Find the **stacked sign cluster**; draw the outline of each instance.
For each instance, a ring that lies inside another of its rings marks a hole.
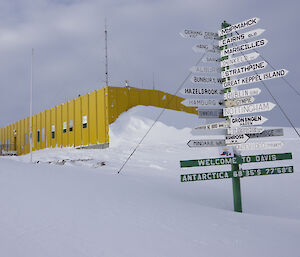
[[[276,105],[271,102],[254,103],[256,95],[261,94],[261,89],[257,87],[243,89],[241,86],[285,76],[289,72],[284,69],[260,73],[268,65],[266,61],[255,61],[260,56],[256,49],[264,46],[269,42],[265,39],[256,39],[266,30],[262,29],[256,29],[241,33],[237,31],[254,26],[259,22],[259,18],[254,18],[232,25],[223,22],[221,30],[217,33],[186,30],[180,33],[183,37],[201,40],[211,40],[206,43],[198,43],[192,48],[196,52],[203,53],[202,63],[219,63],[221,67],[192,66],[191,73],[198,73],[190,78],[196,88],[182,88],[181,93],[187,95],[197,95],[197,98],[187,99],[181,102],[186,105],[198,107],[199,118],[222,118],[222,121],[199,126],[194,130],[202,131],[218,129],[224,129],[225,139],[189,140],[188,147],[216,147],[225,146],[233,149],[235,153],[240,150],[280,149],[284,144],[280,141],[251,142],[251,138],[258,138],[283,135],[283,129],[266,129],[260,126],[268,119],[258,113],[271,111]],[[291,153],[260,155],[243,156],[231,153],[223,158],[218,158],[194,160],[180,161],[182,168],[189,167],[236,164],[256,162],[286,160],[293,158]],[[181,175],[181,182],[196,181],[229,178],[238,178],[248,176],[293,173],[293,166],[285,166],[282,167],[245,170],[241,169],[221,172],[202,173]],[[216,76],[208,76],[203,74],[216,74]],[[243,75],[252,71],[252,75]],[[206,88],[199,87],[204,84]]]

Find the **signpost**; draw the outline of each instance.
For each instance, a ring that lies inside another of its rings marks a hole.
[[[206,130],[221,129],[225,129],[229,127],[229,123],[228,121],[224,121],[224,122],[213,123],[200,126],[199,126],[193,129],[198,130]]]
[[[208,140],[191,140],[186,144],[190,147],[210,147],[225,146],[225,140],[223,139],[212,139]]]
[[[221,60],[221,58],[208,56],[206,56],[202,58],[201,62],[206,63],[219,63]]]
[[[205,32],[194,30],[188,29],[186,29],[179,33],[183,38],[199,39],[202,40],[218,40],[219,38],[218,34],[213,32]]]
[[[232,100],[229,100],[225,101],[225,106],[227,107],[242,106],[240,105],[250,104],[254,102],[255,100],[255,98],[253,97],[245,97],[241,98]]]
[[[225,141],[226,145],[240,144],[245,143],[248,141],[249,137],[249,136],[242,134],[240,135],[226,135],[225,137]]]
[[[223,90],[214,88],[184,88],[180,90],[180,93],[184,95],[194,95],[192,96],[199,95],[206,95],[219,96],[223,95]]]
[[[252,88],[250,89],[242,90],[238,90],[224,93],[224,98],[225,100],[229,100],[241,98],[252,96],[259,95],[261,93],[261,89],[257,88]]]
[[[258,125],[261,125],[268,120],[268,119],[260,115],[253,115],[253,116],[235,117],[233,117],[229,118],[230,125],[231,127],[240,126]]]
[[[255,176],[270,175],[290,174],[294,172],[293,166],[285,166],[281,167],[276,167],[257,169],[251,169],[232,171],[207,172],[205,173],[187,174],[181,175],[181,182],[206,181],[205,180],[225,179],[230,178],[239,178]]]
[[[239,53],[253,49],[259,48],[264,46],[269,42],[265,39],[261,39],[259,40],[253,41],[229,48],[225,48],[224,50],[221,50],[221,57],[227,56],[233,54]]]
[[[181,103],[186,106],[193,107],[219,107],[224,105],[224,101],[219,99],[199,99],[195,98],[197,99],[186,99],[183,101]]]
[[[219,73],[221,72],[221,68],[219,67],[215,67],[199,66],[192,66],[190,69],[191,72],[196,73]]]
[[[263,102],[265,103],[260,103],[233,107],[224,108],[223,111],[224,116],[228,116],[244,114],[248,114],[252,113],[269,111],[273,109],[276,105],[270,102]]]
[[[204,109],[202,110],[198,110],[198,117],[201,118],[223,118],[223,114],[222,109]]]
[[[219,41],[219,47],[221,47],[230,44],[238,42],[244,40],[250,39],[254,37],[260,36],[265,30],[263,29],[258,29],[254,30],[242,33],[238,35],[235,35],[231,37],[226,38],[224,37],[223,39]]]
[[[247,135],[251,138],[268,137],[277,136],[282,136],[284,135],[282,127],[281,129],[273,129],[265,130],[261,133],[258,133]]]
[[[249,19],[239,23],[225,27],[228,24],[223,24],[222,29],[218,31],[218,35],[221,36],[223,36],[229,33],[230,33],[246,28],[250,27],[257,24],[258,23],[260,19],[256,17]]]
[[[233,135],[240,135],[247,134],[260,133],[264,131],[264,128],[260,127],[234,127],[232,128],[228,128],[227,130],[228,134]]]
[[[248,62],[256,59],[259,55],[259,53],[253,52],[252,53],[246,54],[236,57],[222,60],[221,63],[221,67],[223,67],[227,66],[234,65],[241,63]]]
[[[238,150],[256,150],[273,149],[279,149],[283,147],[283,143],[280,141],[271,141],[267,142],[259,142],[247,143],[233,146]]]
[[[204,84],[220,84],[222,83],[222,79],[221,78],[207,77],[196,76],[192,76],[191,78],[191,82],[195,84],[199,84],[197,83]]]
[[[234,86],[249,84],[262,81],[267,80],[273,79],[286,76],[288,72],[286,69],[279,69],[281,70],[277,70],[269,72],[258,74],[233,80],[225,82],[222,83],[223,87],[223,88],[236,87]]]
[[[265,61],[261,61],[256,63],[251,64],[247,64],[247,65],[231,69],[223,71],[221,74],[222,78],[226,78],[232,76],[234,76],[250,72],[263,69],[267,66],[267,63]]]
[[[220,53],[220,49],[219,46],[215,45],[207,44],[197,44],[192,47],[192,48],[194,52],[199,53],[203,53],[207,52],[211,53],[215,53],[219,54]]]

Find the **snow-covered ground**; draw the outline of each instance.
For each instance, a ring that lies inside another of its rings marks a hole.
[[[159,121],[154,127],[121,172],[116,174],[128,156],[145,133],[161,109],[150,107],[136,107],[123,114],[110,127],[110,148],[101,150],[67,148],[63,149],[47,149],[32,153],[35,164],[29,163],[29,156],[7,157],[0,157],[0,257],[59,257],[124,256],[128,257],[139,256],[208,256],[212,257],[227,256],[249,257],[258,256],[300,256],[300,177],[299,173],[300,149],[300,140],[291,128],[284,128],[285,137],[263,138],[255,140],[282,140],[285,146],[279,150],[249,151],[242,154],[280,153],[293,152],[293,160],[248,164],[242,167],[270,167],[294,165],[295,174],[242,178],[241,182],[243,205],[243,213],[233,213],[232,186],[230,179],[185,183],[180,183],[180,174],[220,170],[230,170],[230,166],[188,168],[180,169],[179,160],[185,160],[218,157],[218,148],[190,148],[185,144],[191,139],[201,138],[191,134],[191,127],[200,124],[196,116],[167,110]],[[180,127],[173,127],[175,123],[180,123]],[[212,138],[223,137],[208,135]]]

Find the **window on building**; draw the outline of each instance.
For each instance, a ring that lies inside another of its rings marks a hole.
[[[54,139],[55,137],[55,125],[52,125],[51,128],[51,138]]]
[[[72,132],[73,130],[73,120],[69,120],[69,131]]]
[[[37,130],[37,142],[40,142],[40,130]]]
[[[83,128],[87,128],[87,116],[83,116],[82,119]]]
[[[63,122],[63,133],[66,133],[67,131],[67,122]]]

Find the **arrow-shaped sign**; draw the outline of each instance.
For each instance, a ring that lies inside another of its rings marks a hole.
[[[225,49],[221,51],[221,56],[227,56],[231,54],[234,54],[246,51],[253,49],[254,49],[265,46],[268,42],[266,39],[259,39],[261,40],[252,41],[248,43],[245,43],[240,45]]]
[[[229,118],[231,128],[232,127],[238,126],[236,127],[243,126],[258,125],[262,125],[266,120],[269,120],[261,115],[254,115],[256,116],[251,116],[239,117]]]
[[[230,44],[238,42],[244,40],[250,39],[254,37],[256,37],[262,34],[265,30],[263,29],[258,29],[254,30],[246,32],[236,35],[233,36],[228,38],[223,38],[223,39],[219,41],[219,47],[221,47]]]
[[[224,121],[224,122],[213,123],[199,126],[194,128],[196,130],[205,130],[222,129],[229,128],[229,123],[228,121]]]
[[[270,102],[263,102],[265,103],[260,103],[233,107],[224,108],[223,111],[224,116],[230,116],[243,114],[260,112],[269,111],[273,109],[276,105]]]
[[[198,110],[198,117],[201,118],[223,118],[222,109],[207,109],[203,110]]]
[[[211,40],[219,40],[219,37],[217,33],[211,32],[204,32],[190,29],[186,29],[178,33],[184,38],[198,39],[202,40],[204,39]]]
[[[201,44],[197,44],[192,47],[192,48],[194,52],[199,53],[203,53],[207,52],[212,53],[218,53],[218,54],[220,53],[220,49],[218,45]]]
[[[202,77],[200,76],[192,76],[191,79],[192,83],[196,84],[200,83],[201,84],[220,84],[222,83],[222,79],[220,78]]]
[[[210,139],[206,140],[191,140],[186,144],[190,147],[212,147],[225,146],[225,140],[223,139]]]
[[[274,129],[264,130],[262,133],[252,134],[247,135],[251,138],[267,137],[278,136],[282,136],[284,135],[283,130],[282,128],[278,129]]]
[[[268,65],[267,62],[263,61],[262,61],[255,63],[251,64],[247,64],[247,65],[231,69],[223,71],[222,72],[221,74],[222,78],[225,78],[242,74],[258,70],[262,70],[263,69]]]
[[[242,98],[230,100],[225,101],[225,106],[228,107],[239,106],[247,104],[250,104],[254,102],[255,100],[255,98],[253,97],[244,97]]]
[[[206,63],[219,63],[221,60],[221,58],[209,56],[206,56],[202,58],[201,62]]]
[[[215,67],[199,66],[192,66],[190,69],[191,72],[196,73],[219,73],[221,72],[221,68],[219,67]]]
[[[239,135],[226,135],[225,140],[226,145],[240,144],[243,143],[248,142],[246,141],[250,138],[246,135],[243,134]]]
[[[257,88],[252,88],[250,89],[242,90],[238,90],[225,93],[224,94],[224,99],[227,100],[237,99],[252,96],[259,95],[261,93],[261,89]]]
[[[249,19],[236,24],[230,26],[222,29],[218,31],[218,35],[221,36],[243,29],[250,27],[257,24],[258,23],[260,19],[256,17]]]
[[[216,96],[219,95],[219,96],[223,94],[223,90],[212,88],[206,89],[208,88],[184,88],[180,90],[180,93],[184,95],[194,95],[192,96],[199,95],[212,95]]]
[[[225,82],[222,83],[223,87],[223,88],[236,87],[234,86],[249,84],[266,80],[274,79],[276,78],[283,77],[288,74],[288,70],[284,69],[279,69],[281,70],[277,70],[269,72],[258,74],[233,80]]]
[[[245,62],[247,62],[251,61],[255,59],[259,56],[259,53],[253,52],[254,53],[245,54],[237,57],[226,59],[222,61],[221,62],[221,67],[229,66],[234,65]]]
[[[186,99],[183,101],[181,103],[186,106],[193,107],[206,107],[204,106],[211,107],[218,107],[224,105],[224,101],[219,99],[201,99],[197,98],[199,99]]]
[[[256,150],[273,149],[279,149],[283,147],[283,142],[279,141],[271,141],[267,142],[259,142],[247,143],[233,146],[238,150]]]
[[[235,127],[231,128],[228,128],[227,131],[228,134],[233,135],[249,134],[260,133],[264,131],[264,128],[262,127]]]

